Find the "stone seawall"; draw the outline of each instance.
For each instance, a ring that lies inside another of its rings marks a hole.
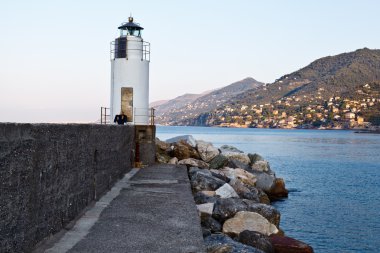
[[[62,229],[72,220],[92,201],[97,199],[114,184],[114,182],[132,168],[134,156],[134,145],[135,132],[133,126],[98,125],[88,124],[28,124],[0,123],[0,252],[30,252],[38,242]]]

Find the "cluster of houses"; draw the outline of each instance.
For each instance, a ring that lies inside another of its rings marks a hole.
[[[370,84],[365,84],[362,90],[356,91],[361,99],[356,99],[342,98],[338,96],[332,96],[327,100],[323,99],[321,93],[325,90],[321,87],[317,94],[312,97],[306,95],[286,97],[272,103],[257,105],[240,105],[236,107],[227,106],[216,111],[210,125],[214,125],[222,127],[246,127],[269,128],[315,128],[334,129],[363,128],[369,125],[363,116],[367,110],[374,106],[377,106],[380,102],[380,98],[371,96],[363,91],[370,89]]]

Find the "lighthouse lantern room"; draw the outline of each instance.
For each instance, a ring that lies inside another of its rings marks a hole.
[[[118,115],[125,115],[128,123],[138,125],[148,125],[150,113],[149,106],[149,73],[150,51],[150,44],[142,39],[141,35],[143,28],[138,23],[134,23],[133,17],[129,17],[128,21],[117,28],[120,30],[120,36],[111,42],[111,94],[110,115],[112,120]]]

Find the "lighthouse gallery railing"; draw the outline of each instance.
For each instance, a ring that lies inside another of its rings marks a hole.
[[[127,48],[127,43],[120,45],[116,45],[116,42],[114,41],[113,40],[110,44],[110,56],[111,60],[116,59],[114,58],[125,58],[128,59],[128,52],[131,52],[142,51],[142,56],[141,60],[151,61],[150,60],[150,43],[145,41],[142,41],[142,49],[135,49]],[[123,52],[123,57],[116,57],[119,52]],[[124,57],[124,53],[125,53],[125,57]]]

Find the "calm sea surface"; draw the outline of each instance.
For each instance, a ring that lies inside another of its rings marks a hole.
[[[179,135],[190,134],[195,138],[211,142],[218,147],[224,144],[232,145],[248,153],[258,153],[268,160],[278,177],[283,177],[290,192],[289,199],[273,204],[281,213],[281,227],[287,235],[306,242],[314,247],[315,252],[380,252],[380,135],[364,134],[356,134],[351,131],[286,130],[261,129],[206,128],[202,127],[157,127],[157,137],[163,140]]]

